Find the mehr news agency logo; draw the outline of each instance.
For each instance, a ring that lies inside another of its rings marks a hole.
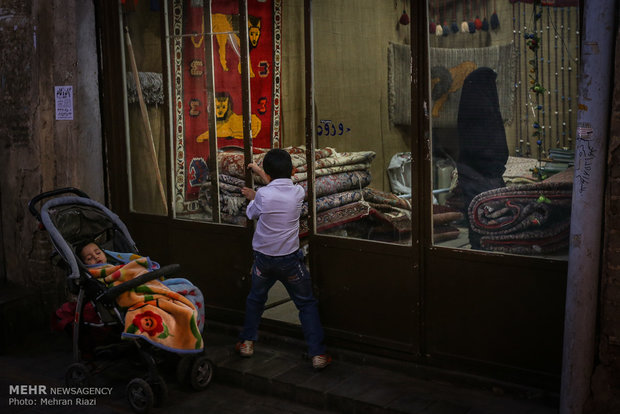
[[[109,396],[112,392],[112,387],[49,387],[45,385],[9,385],[9,391],[8,406],[93,406],[97,404],[97,396]]]

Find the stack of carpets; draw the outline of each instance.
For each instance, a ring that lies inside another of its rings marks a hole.
[[[315,150],[315,178],[313,184],[316,195],[317,229],[320,232],[370,217],[377,219],[398,234],[410,234],[411,210],[409,202],[391,194],[368,188],[371,181],[370,166],[376,154],[371,151],[347,152],[338,152],[332,148],[327,147]],[[240,190],[245,186],[245,165],[244,154],[240,152],[219,152],[218,157],[220,209],[221,222],[244,225],[246,221],[245,210],[248,205]],[[294,168],[292,180],[307,190],[308,167],[304,147],[290,147],[284,149],[290,153]],[[200,192],[200,200],[204,209],[209,213],[211,209],[211,182],[204,182]],[[308,234],[307,218],[308,212],[308,204],[306,200],[302,208],[300,227],[300,237]],[[253,162],[261,165],[267,150],[254,150]],[[267,184],[255,175],[255,189]]]

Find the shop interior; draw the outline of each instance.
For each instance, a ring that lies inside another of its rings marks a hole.
[[[303,1],[249,0],[247,22],[239,12],[237,2],[221,1],[169,0],[166,24],[163,30],[159,12],[146,2],[127,2],[120,12],[126,28],[124,46],[131,204],[134,212],[166,216],[168,192],[172,191],[174,218],[231,226],[248,226],[241,187],[266,185],[255,176],[249,181],[244,167],[248,153],[259,165],[267,149],[278,146],[290,151],[294,165],[293,181],[307,189],[310,177],[313,191],[302,210],[299,239],[304,247],[312,227],[317,234],[410,246],[420,236],[412,234],[412,211],[432,211],[432,243],[438,248],[461,249],[567,260],[574,158],[579,67],[579,2],[567,0],[552,6],[530,1],[490,0],[428,0],[428,127],[411,124],[411,10],[409,0],[355,0],[312,0],[312,40],[314,112],[314,167],[307,166],[306,112],[306,50]],[[298,325],[297,314],[282,285],[275,284],[263,317]],[[431,209],[412,209],[421,196],[417,178],[412,176],[412,164],[430,156],[432,203]],[[416,154],[411,145],[413,132],[428,129],[428,154]],[[248,88],[245,84],[240,54],[248,50]]]

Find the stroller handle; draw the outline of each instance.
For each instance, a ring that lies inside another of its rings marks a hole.
[[[110,301],[112,300],[122,293],[146,283],[147,282],[156,279],[160,277],[172,275],[178,272],[181,266],[178,264],[172,264],[170,265],[164,266],[159,269],[145,273],[135,278],[108,289],[99,297],[96,299],[102,299],[105,301]]]
[[[34,197],[28,204],[28,208],[31,214],[40,221],[40,212],[36,208],[36,204],[40,201],[44,199],[67,193],[72,193],[85,198],[90,198],[87,194],[80,190],[76,188],[72,187],[68,187],[64,188],[60,188],[55,190],[44,192]]]

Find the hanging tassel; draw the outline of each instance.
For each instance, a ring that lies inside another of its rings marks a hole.
[[[492,29],[495,30],[500,27],[500,22],[496,12],[494,10],[494,12],[491,17],[491,21],[490,24]]]
[[[402,25],[407,25],[410,23],[410,19],[406,12],[406,10],[403,10],[403,12],[399,20],[399,23]]]
[[[474,21],[476,31],[477,30],[481,30],[482,26],[482,22],[478,15]]]
[[[452,33],[457,34],[460,30],[457,23],[456,6],[456,4],[454,4],[452,10],[452,18],[451,29]]]
[[[435,22],[431,20],[431,22],[429,24],[429,33],[431,34],[435,34],[436,30],[436,26],[437,26]]]
[[[442,35],[445,37],[449,35],[450,30],[449,26],[445,20],[444,20],[442,27]],[[444,19],[446,18],[447,12],[447,0],[444,0],[443,5],[443,15]]]
[[[437,24],[436,27],[435,35],[438,36],[442,36],[443,34],[443,29],[441,25],[439,24]]]
[[[475,24],[473,20],[470,20],[468,23],[468,32],[472,34],[475,33],[476,27],[475,29]],[[469,7],[469,13],[470,19],[473,14],[472,11],[472,0],[470,0]]]
[[[484,16],[481,29],[484,31],[488,31],[489,29],[489,23],[487,19],[488,14],[487,5],[487,1],[489,0],[483,0],[483,6]]]
[[[469,33],[469,27],[468,22],[464,21],[461,24],[461,32],[464,33]]]
[[[500,22],[496,12],[497,7],[496,6],[496,0],[494,0],[494,11],[490,19],[490,24],[492,29],[495,30],[499,28],[500,24]]]

